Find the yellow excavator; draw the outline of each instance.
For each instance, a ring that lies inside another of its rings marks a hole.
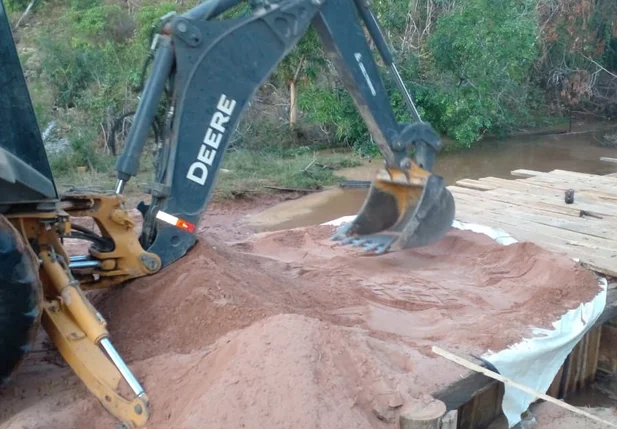
[[[181,14],[171,13],[161,18],[151,44],[151,65],[123,151],[116,160],[117,186],[105,192],[75,187],[61,194],[57,192],[4,5],[0,2],[0,259],[0,381],[5,385],[24,359],[41,324],[63,357],[99,402],[126,428],[143,427],[151,416],[147,393],[113,346],[104,319],[84,296],[84,291],[110,287],[136,278],[153,275],[188,254],[195,243],[197,226],[206,209],[230,136],[252,96],[312,25],[328,57],[352,97],[386,163],[373,180],[366,200],[354,221],[338,229],[331,240],[340,244],[359,246],[374,254],[427,245],[440,239],[451,226],[455,211],[454,201],[441,177],[432,173],[436,155],[443,143],[430,125],[422,121],[392,59],[392,55],[368,0],[252,0],[246,16],[224,19],[220,16],[243,0],[208,0]],[[156,175],[147,188],[150,202],[138,204],[144,224],[138,236],[122,195],[127,182],[138,173],[141,156],[158,109],[167,112],[157,145]],[[413,122],[397,122],[369,44],[367,32],[406,100]],[[68,238],[90,241],[87,255],[68,255],[62,241]],[[94,220],[96,229],[86,228],[72,221],[80,217]],[[120,395],[120,383],[129,385],[132,395]]]

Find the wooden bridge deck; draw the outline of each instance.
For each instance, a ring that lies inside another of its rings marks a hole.
[[[456,218],[460,221],[485,225],[502,229],[520,241],[529,241],[554,252],[563,253],[578,260],[592,270],[612,277],[617,277],[617,177],[593,175],[561,170],[555,170],[547,173],[527,170],[515,170],[511,180],[491,177],[476,180],[464,179],[449,187],[457,203]],[[615,374],[617,366],[617,353],[614,348],[617,341],[617,283],[609,279],[607,304],[599,319],[567,358],[546,394],[559,398],[565,398],[597,379]],[[501,404],[504,390],[503,385],[479,373],[473,372],[433,395],[444,402],[449,410],[458,410],[458,429],[484,427],[502,415]],[[573,204],[565,204],[565,192],[568,188],[575,191]]]
[[[565,254],[578,260],[589,269],[617,278],[617,177],[596,175],[560,170],[555,170],[547,173],[528,170],[516,170],[511,173],[515,178],[508,180],[489,176],[478,180],[464,179],[449,187],[456,201],[456,219],[463,222],[481,224],[502,229],[519,241],[530,241],[548,250]],[[575,190],[574,203],[565,204],[565,192],[568,188]]]

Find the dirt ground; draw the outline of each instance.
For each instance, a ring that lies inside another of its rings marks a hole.
[[[92,301],[108,322],[112,341],[149,393],[152,410],[150,429],[235,428],[398,428],[397,416],[403,404],[436,391],[466,374],[466,370],[429,352],[434,344],[464,356],[503,349],[529,333],[529,325],[547,328],[563,313],[590,299],[600,291],[595,277],[565,257],[550,254],[529,242],[503,247],[476,233],[453,230],[439,243],[425,248],[373,257],[328,241],[333,228],[317,226],[257,234],[242,220],[281,199],[272,199],[211,205],[201,225],[198,245],[184,258],[155,276],[135,281],[123,287],[92,294]],[[114,421],[44,342],[26,361],[11,384],[0,396],[0,429],[114,428]]]

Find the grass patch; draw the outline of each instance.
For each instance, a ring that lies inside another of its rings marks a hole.
[[[318,189],[338,183],[344,179],[333,174],[336,170],[358,166],[362,164],[358,156],[350,154],[295,152],[288,153],[274,152],[257,152],[245,150],[239,150],[227,154],[214,191],[214,198],[219,199],[237,198],[249,193],[254,195],[273,192],[264,186],[272,186],[299,189]]]
[[[213,193],[213,198],[217,200],[234,199],[248,194],[256,195],[274,192],[264,186],[272,186],[297,189],[310,189],[317,190],[323,187],[337,184],[344,179],[333,174],[338,170],[362,165],[360,157],[352,153],[332,153],[324,151],[315,153],[296,149],[288,151],[278,151],[272,152],[241,149],[226,153]],[[91,187],[103,190],[113,189],[116,181],[114,166],[115,158],[98,154],[96,168],[92,168],[76,163],[69,162],[72,157],[65,155],[50,157],[50,162],[59,191],[64,191],[72,187]],[[153,178],[153,169],[151,160],[144,156],[139,175],[128,182],[125,189],[125,195],[135,195],[141,193],[144,185]],[[80,171],[78,167],[86,167],[86,171]]]
[[[49,157],[50,164],[58,190],[61,193],[73,187],[83,187],[106,191],[114,189],[117,179],[115,169],[115,157],[98,153],[92,158],[88,158],[88,163],[80,162],[81,157],[73,153],[74,149],[70,148],[67,152],[60,155],[54,155]],[[143,192],[143,187],[154,178],[154,170],[150,155],[146,153],[140,162],[140,171],[137,177],[131,179],[126,185],[124,194],[135,195]]]
[[[87,170],[83,173],[76,170],[66,171],[59,175],[55,175],[54,177],[59,193],[63,193],[73,187],[88,188],[99,191],[110,191],[114,189],[116,182],[116,178],[115,171],[112,169],[106,172],[94,170]],[[124,193],[129,196],[142,193],[144,185],[148,182],[148,177],[142,174],[130,180],[126,185]]]

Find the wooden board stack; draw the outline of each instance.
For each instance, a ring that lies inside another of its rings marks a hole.
[[[542,172],[527,170],[515,170],[510,173],[519,179],[507,179],[488,177],[477,180],[466,179],[457,181],[455,185],[448,187],[456,201],[456,219],[463,222],[480,224],[504,230],[519,241],[530,241],[550,251],[564,254],[577,259],[588,269],[617,278],[617,177],[588,174],[561,170]],[[574,202],[568,205],[565,200],[565,192],[574,189]]]

